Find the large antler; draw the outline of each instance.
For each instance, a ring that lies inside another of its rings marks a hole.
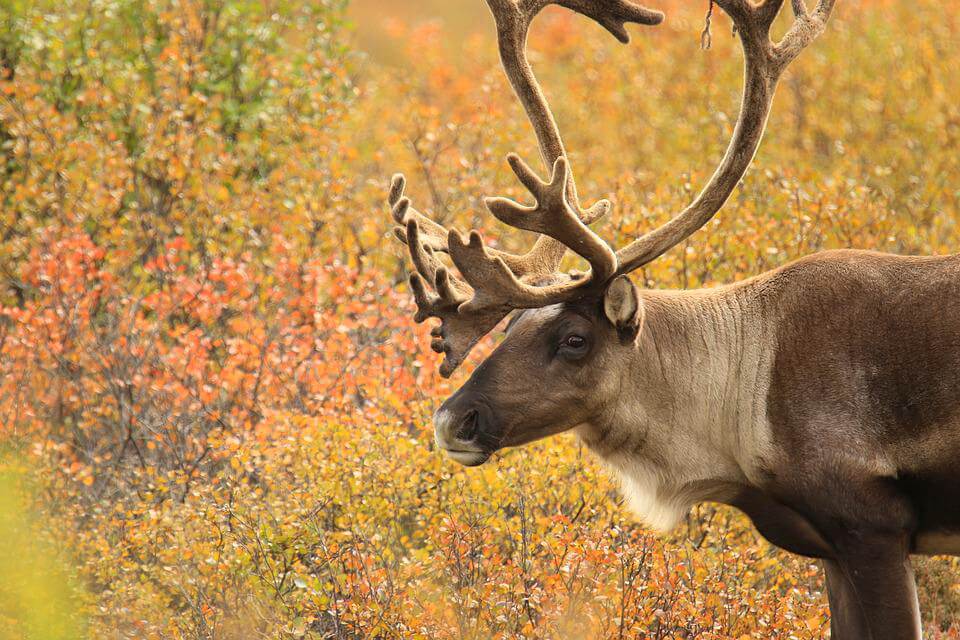
[[[576,299],[599,291],[613,278],[646,264],[699,229],[723,206],[752,160],[764,132],[778,78],[800,51],[822,32],[836,0],[820,0],[815,12],[809,14],[802,0],[791,0],[796,22],[778,44],[770,41],[769,30],[784,0],[768,0],[758,5],[746,0],[713,0],[733,19],[745,54],[745,82],[742,106],[734,134],[718,169],[695,201],[666,224],[636,240],[616,253],[587,226],[610,210],[604,199],[586,211],[581,208],[558,127],[526,57],[525,44],[531,21],[546,5],[557,4],[592,18],[623,42],[629,41],[625,23],[658,24],[663,15],[625,0],[487,0],[496,20],[501,58],[505,71],[535,130],[546,167],[552,167],[550,182],[544,182],[514,154],[507,158],[513,170],[537,201],[529,208],[505,198],[488,198],[485,205],[496,218],[509,225],[541,235],[527,254],[517,255],[486,248],[476,230],[467,239],[418,213],[403,194],[405,183],[403,176],[394,176],[389,198],[398,238],[407,243],[416,271],[410,278],[418,307],[417,322],[437,316],[442,324],[433,330],[432,348],[446,356],[439,373],[447,377],[458,367],[474,344],[514,309],[536,308]],[[584,258],[590,266],[589,274],[564,274],[556,271],[567,248]],[[447,252],[464,279],[456,278],[436,254]]]
[[[402,175],[394,176],[389,199],[399,239],[407,243],[417,272],[410,277],[418,307],[417,322],[433,316],[442,319],[430,347],[446,356],[439,373],[448,377],[460,364],[474,344],[514,308],[538,308],[572,296],[575,291],[610,278],[616,267],[615,254],[587,226],[607,213],[611,204],[603,199],[587,210],[581,208],[559,129],[526,56],[525,46],[530,25],[538,13],[550,4],[558,4],[594,19],[624,43],[629,39],[624,25],[629,22],[654,25],[662,21],[663,15],[623,0],[487,0],[496,22],[501,61],[511,83],[526,112],[536,134],[545,166],[553,171],[549,183],[544,182],[516,155],[507,157],[512,169],[537,200],[530,209],[505,198],[488,199],[486,203],[491,213],[508,224],[542,234],[528,253],[516,255],[486,248],[475,231],[466,243],[457,231],[448,230],[416,211],[403,194],[405,181]],[[592,268],[587,278],[556,273],[567,247],[584,257]],[[467,282],[452,276],[436,253],[447,252]],[[425,282],[431,282],[436,293],[429,293]]]
[[[591,17],[624,43],[630,41],[625,26],[627,22],[655,25],[662,21],[664,15],[621,0],[487,0],[496,22],[501,61],[512,87],[520,100],[536,134],[545,168],[550,169],[558,158],[566,156],[566,151],[553,114],[527,59],[525,47],[530,25],[538,13],[551,4],[557,4]],[[550,237],[540,237],[530,252],[521,257],[496,251],[518,275],[549,275],[558,267],[567,248]],[[406,219],[416,219],[423,232],[423,239],[434,251],[447,252],[447,229],[424,216],[411,207],[408,200],[401,206],[403,211],[398,211],[396,202],[392,201],[394,218],[402,225],[394,230],[400,241],[406,242],[404,227]],[[567,188],[570,201],[585,224],[591,224],[605,215],[611,206],[607,200],[601,200],[585,212],[580,205],[574,180],[571,174]],[[513,167],[518,160],[507,158]]]
[[[618,251],[618,274],[628,273],[648,263],[688,237],[708,222],[723,206],[753,160],[764,132],[778,81],[787,65],[811,42],[823,32],[836,0],[820,0],[815,11],[809,14],[803,0],[792,0],[795,22],[780,42],[774,44],[770,38],[770,29],[782,6],[784,0],[767,0],[758,5],[746,0],[712,0],[727,13],[734,22],[743,47],[745,63],[743,100],[735,130],[721,163],[705,187],[693,202],[666,224],[644,235]]]

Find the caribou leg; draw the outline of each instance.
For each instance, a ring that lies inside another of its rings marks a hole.
[[[865,535],[857,533],[846,544],[838,545],[846,550],[834,559],[824,559],[831,616],[831,640],[921,640],[920,614],[913,571],[908,553],[908,540],[904,537],[884,535]]]
[[[831,640],[845,640],[868,639],[870,635],[865,614],[856,595],[855,590],[840,564],[825,558],[822,562],[825,574],[830,614]]]

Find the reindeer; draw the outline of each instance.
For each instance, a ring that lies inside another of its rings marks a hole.
[[[534,128],[550,177],[546,182],[514,154],[508,164],[535,199],[530,207],[502,197],[485,200],[490,214],[507,225],[540,235],[529,252],[517,255],[486,247],[476,230],[466,238],[420,214],[404,195],[404,177],[394,176],[389,198],[398,238],[407,245],[415,270],[409,279],[418,307],[415,319],[440,318],[430,347],[445,356],[439,373],[449,377],[479,339],[512,313],[504,340],[434,416],[436,443],[459,463],[480,466],[496,451],[572,430],[620,479],[626,500],[642,521],[659,530],[671,529],[698,501],[714,501],[743,510],[766,540],[788,551],[823,561],[835,640],[919,639],[922,632],[910,554],[960,554],[960,257],[906,257],[852,250],[821,252],[740,283],[703,290],[639,290],[627,276],[692,235],[720,210],[751,163],[764,131],[778,80],[790,62],[824,30],[836,0],[820,0],[812,12],[799,0],[791,0],[794,23],[778,43],[769,34],[784,0],[713,0],[733,21],[746,60],[742,108],[728,148],[714,175],[692,203],[668,222],[615,251],[589,228],[611,208],[606,200],[582,208],[557,124],[526,58],[525,45],[530,22],[547,5],[556,4],[592,18],[622,42],[629,41],[625,24],[659,25],[664,15],[624,0],[486,0],[496,20],[502,65]],[[588,273],[558,271],[568,248],[588,263]],[[447,254],[462,276],[454,275],[439,254]]]

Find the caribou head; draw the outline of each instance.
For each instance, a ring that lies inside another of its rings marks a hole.
[[[517,445],[596,421],[600,413],[617,405],[622,373],[638,355],[638,336],[643,332],[644,300],[627,275],[661,255],[703,226],[722,207],[753,159],[764,131],[776,86],[786,66],[823,30],[835,2],[823,0],[809,13],[802,0],[792,0],[795,22],[779,42],[771,42],[770,29],[784,0],[767,0],[758,5],[746,0],[714,0],[733,20],[745,57],[745,79],[741,111],[729,146],[718,168],[696,199],[666,224],[615,250],[589,228],[612,208],[606,199],[588,208],[582,207],[558,127],[526,57],[525,45],[531,21],[545,7],[554,3],[594,19],[624,44],[629,39],[625,24],[658,25],[664,15],[624,0],[487,0],[496,22],[502,65],[534,128],[549,175],[545,181],[515,154],[507,157],[512,170],[534,198],[530,207],[505,198],[487,198],[486,205],[493,217],[510,226],[540,235],[526,254],[517,255],[486,247],[477,230],[465,237],[434,222],[414,209],[404,193],[405,178],[394,176],[389,198],[398,238],[407,245],[415,270],[410,279],[418,307],[417,322],[436,317],[442,322],[433,332],[432,350],[445,355],[440,374],[448,377],[462,362],[474,344],[514,311],[505,340],[461,389],[442,406],[435,416],[436,442],[456,460],[467,465],[481,464],[500,447]],[[586,273],[564,273],[557,270],[567,249],[584,259],[591,269]],[[461,275],[456,277],[439,255],[446,253]]]

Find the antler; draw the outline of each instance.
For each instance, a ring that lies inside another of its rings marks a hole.
[[[442,324],[433,330],[432,348],[446,356],[439,372],[446,378],[458,367],[475,343],[514,309],[540,307],[577,299],[600,291],[611,279],[646,264],[699,229],[723,206],[755,155],[767,121],[776,85],[784,69],[824,28],[836,0],[820,0],[815,12],[809,14],[802,0],[791,0],[796,22],[778,44],[770,41],[769,31],[785,0],[769,0],[757,5],[748,0],[714,0],[733,20],[743,47],[745,59],[744,97],[734,134],[718,168],[697,199],[667,223],[636,240],[616,253],[587,226],[610,210],[606,199],[583,211],[555,119],[526,58],[525,44],[531,22],[544,7],[555,3],[594,19],[624,43],[628,41],[626,22],[653,25],[661,23],[663,15],[625,0],[487,0],[496,20],[501,58],[505,71],[534,128],[545,165],[553,168],[549,183],[542,180],[517,155],[508,155],[508,162],[522,184],[535,196],[535,205],[526,207],[506,198],[489,198],[484,202],[493,216],[510,226],[540,234],[532,249],[521,256],[485,247],[479,232],[473,231],[466,240],[456,230],[448,230],[415,210],[403,193],[406,180],[400,174],[394,177],[389,196],[398,239],[407,243],[416,272],[410,278],[418,307],[417,322],[436,316]],[[556,271],[567,248],[584,258],[590,266],[589,274],[566,274]],[[437,253],[447,253],[464,278],[454,277]],[[436,293],[427,290],[428,281]]]
[[[630,40],[624,25],[629,22],[654,25],[662,21],[664,15],[622,0],[487,0],[496,21],[501,61],[512,87],[520,100],[534,129],[545,167],[550,168],[557,159],[567,155],[556,121],[526,56],[525,46],[530,25],[537,14],[550,4],[557,4],[591,17],[624,43]],[[530,252],[521,257],[497,252],[518,275],[538,274],[547,276],[559,266],[566,248],[549,237],[540,237]],[[406,218],[416,219],[424,232],[424,239],[434,251],[446,252],[448,230],[413,209],[408,200],[398,211],[392,188],[390,201],[395,219],[401,226],[395,228],[395,235],[403,242],[407,242],[404,229]],[[610,209],[609,201],[601,200],[588,210],[583,210],[580,205],[574,180],[572,176],[567,187],[570,200],[582,221],[588,225],[603,217]],[[396,200],[401,200],[402,186]]]
[[[836,0],[820,0],[814,12],[809,14],[803,0],[791,0],[795,22],[779,43],[773,43],[770,38],[770,29],[783,4],[783,0],[767,0],[758,5],[746,0],[713,0],[732,18],[742,44],[745,63],[743,100],[734,132],[721,163],[707,184],[694,201],[667,223],[637,239],[617,252],[618,264],[617,274],[628,273],[648,263],[684,240],[708,222],[723,206],[753,160],[765,129],[777,83],[785,68],[811,42],[823,32]]]
[[[550,181],[545,183],[515,154],[508,157],[511,168],[537,201],[531,208],[501,197],[486,200],[488,210],[507,224],[541,234],[528,254],[516,255],[487,248],[476,231],[465,242],[458,232],[443,227],[415,210],[403,194],[405,181],[402,175],[393,176],[389,200],[397,227],[394,235],[407,244],[417,272],[410,277],[418,308],[415,318],[419,323],[431,316],[441,319],[441,326],[433,330],[432,348],[446,356],[439,372],[446,378],[458,367],[474,344],[513,309],[539,307],[572,298],[595,282],[606,282],[616,269],[616,258],[611,248],[586,227],[610,211],[610,203],[603,199],[585,211],[580,205],[573,176],[566,160],[566,151],[553,115],[526,56],[525,46],[530,24],[539,12],[550,4],[558,4],[594,19],[624,43],[629,39],[624,25],[629,22],[654,25],[662,21],[663,15],[623,0],[486,0],[496,20],[501,60],[505,71],[533,126],[545,166],[554,169]],[[588,277],[556,273],[568,247],[586,259],[592,269]],[[436,253],[448,253],[466,281],[453,277]],[[426,281],[434,285],[436,295],[427,292]]]

